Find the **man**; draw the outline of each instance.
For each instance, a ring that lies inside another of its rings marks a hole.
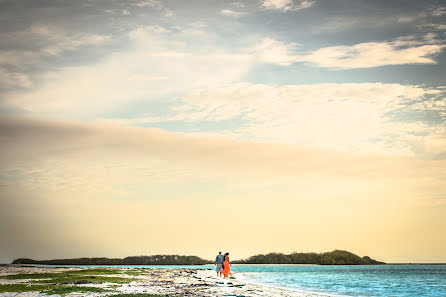
[[[219,253],[216,257],[215,263],[216,267],[217,276],[221,276],[221,273],[223,269],[223,261],[224,257],[220,251]]]

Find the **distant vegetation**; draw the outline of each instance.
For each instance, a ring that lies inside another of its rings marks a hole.
[[[244,260],[233,261],[234,264],[309,264],[332,265],[367,265],[386,264],[375,260],[367,256],[360,257],[350,252],[341,250],[324,253],[294,253],[290,254],[272,253],[264,255],[256,255]],[[164,255],[156,255],[154,256],[141,256],[127,257],[122,259],[114,258],[86,258],[68,259],[46,260],[41,261],[21,258],[13,261],[13,264],[32,264],[55,265],[201,265],[214,263],[212,261],[208,261],[198,257],[194,256]]]
[[[291,254],[271,253],[264,255],[256,255],[244,260],[237,261],[233,261],[234,264],[306,264],[335,265],[367,265],[386,264],[375,260],[367,256],[362,257],[362,258],[350,252],[341,250],[335,250],[335,251],[323,253],[293,253]]]
[[[35,260],[22,258],[14,260],[12,264],[30,264],[53,265],[199,265],[208,264],[211,262],[195,256],[164,255],[155,255],[153,256],[139,256],[127,257],[122,259],[116,258],[80,258],[72,259],[40,260]]]

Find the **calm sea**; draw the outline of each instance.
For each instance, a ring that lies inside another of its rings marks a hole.
[[[270,286],[294,289],[301,291],[322,293],[337,296],[385,296],[389,297],[412,296],[446,296],[446,265],[418,265],[341,266],[297,265],[233,265],[232,271],[243,272],[242,279],[251,282]],[[123,266],[134,268],[138,267],[159,268],[188,268],[209,269],[215,266],[203,265],[205,266]]]
[[[247,272],[245,276],[247,281],[273,286],[296,289],[300,291],[316,292],[339,296],[392,296],[396,297],[405,296],[446,296],[446,265],[399,265],[359,266],[336,266],[274,265],[244,266],[235,267],[234,270]]]

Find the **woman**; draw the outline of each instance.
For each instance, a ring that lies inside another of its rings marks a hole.
[[[230,268],[229,253],[225,253],[223,260],[223,267],[222,274],[223,274],[225,279],[229,278]]]

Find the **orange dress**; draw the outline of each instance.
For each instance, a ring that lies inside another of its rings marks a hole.
[[[229,275],[230,271],[230,269],[229,260],[226,258],[225,257],[224,264],[224,269],[222,270],[222,274],[226,276]]]

